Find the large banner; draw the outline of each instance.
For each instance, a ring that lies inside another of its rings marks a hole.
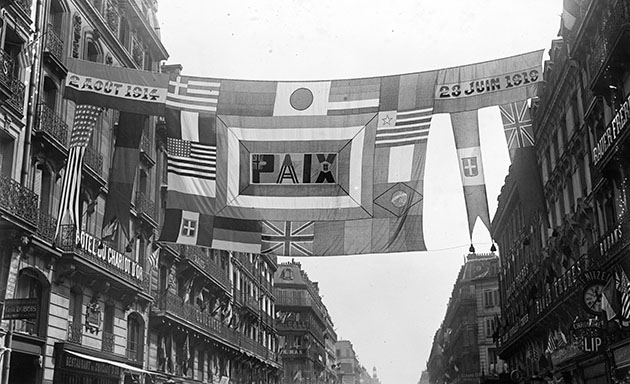
[[[168,79],[169,75],[107,65],[71,58],[67,58],[68,72],[65,83],[65,97],[80,104],[90,104],[115,109],[120,111],[151,115],[163,115],[166,98]]]
[[[169,187],[166,224],[160,240],[235,250],[282,255],[328,255],[426,250],[422,234],[422,203],[424,168],[433,101],[433,88],[437,71],[367,79],[303,82],[272,82],[225,80],[180,76],[173,76],[170,82],[167,109]]]
[[[435,103],[434,108],[436,112],[458,112],[476,110],[481,108],[525,100],[536,96],[538,85],[542,80],[542,63],[543,49],[529,53],[480,63],[444,69],[439,70],[435,88]]]
[[[65,95],[78,103],[88,103],[134,113],[165,116],[167,128],[168,186],[166,217],[160,240],[230,250],[291,256],[363,254],[426,250],[423,234],[423,187],[425,162],[431,120],[434,113],[451,113],[471,230],[477,217],[490,226],[476,113],[479,108],[512,103],[522,107],[524,101],[535,96],[542,77],[542,54],[541,50],[512,57],[458,67],[393,76],[325,81],[247,81],[176,75],[171,76],[69,59]],[[510,133],[507,142],[529,138],[525,109],[505,115]],[[518,128],[520,136],[510,134]]]

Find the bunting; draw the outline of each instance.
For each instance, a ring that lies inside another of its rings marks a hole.
[[[435,113],[451,113],[471,235],[477,218],[490,227],[476,110],[500,104],[509,148],[534,145],[526,100],[535,96],[541,77],[542,50],[496,60],[426,72],[372,78],[314,81],[252,81],[209,78],[176,74],[169,76],[70,60],[65,96],[76,101],[88,101],[123,111],[118,131],[102,235],[109,240],[121,226],[129,238],[129,204],[135,175],[140,127],[145,124],[134,113],[165,116],[168,188],[164,226],[159,241],[239,251],[287,256],[315,256],[416,251],[426,250],[423,234],[424,170],[432,118]]]

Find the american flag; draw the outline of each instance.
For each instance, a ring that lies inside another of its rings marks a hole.
[[[262,243],[262,248],[261,253],[272,254],[283,256],[313,256],[312,250],[314,237],[314,221],[300,222],[293,222],[289,221],[283,222],[262,221],[262,225],[263,231],[261,239]]]
[[[428,136],[433,112],[433,108],[425,108],[406,111],[392,111],[379,114],[379,120],[376,133],[375,146],[399,146],[413,144],[428,140]]]
[[[621,293],[621,317],[626,320],[630,319],[630,281],[624,270],[620,270],[618,274],[615,275],[616,281],[616,286],[617,290]]]
[[[209,113],[215,113],[217,108],[218,98],[220,85],[220,81],[208,78],[173,75],[170,80],[166,100],[166,106],[169,107],[192,112]]]
[[[172,138],[167,138],[168,162],[168,172],[174,173],[183,176],[188,176],[212,180],[216,180],[216,146]]]
[[[503,123],[505,136],[507,141],[508,149],[511,150],[524,147],[533,146],[535,142],[532,127],[532,122],[528,105],[526,100],[523,101],[515,102],[499,106]]]
[[[81,180],[83,158],[93,130],[102,111],[102,107],[81,104],[76,106],[73,128],[70,142],[68,159],[65,171],[58,218],[55,237],[59,234],[60,226],[71,224],[77,227],[79,226],[81,215],[79,205],[80,184]]]
[[[150,253],[147,258],[148,264],[151,270],[152,269],[157,266],[159,256],[160,248],[158,247]]]

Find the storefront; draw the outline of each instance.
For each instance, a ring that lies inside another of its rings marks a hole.
[[[118,361],[98,356],[94,353],[84,350],[79,351],[76,347],[72,347],[65,343],[57,343],[55,346],[55,367],[53,379],[53,384],[82,384],[87,382],[91,383],[106,384],[132,384],[150,382],[144,380],[144,376],[150,373],[138,367],[126,363],[122,361]]]

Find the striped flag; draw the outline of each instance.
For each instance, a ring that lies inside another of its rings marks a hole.
[[[216,180],[216,145],[209,145],[185,140],[173,139],[175,138],[167,138],[168,162],[168,172],[183,176],[187,176],[204,179],[212,180]]]
[[[630,281],[624,270],[620,270],[618,276],[616,276],[616,286],[617,290],[621,293],[621,317],[626,320],[630,319]]]
[[[169,81],[168,92],[166,98],[166,106],[172,108],[180,109],[185,111],[207,113],[216,113],[220,85],[220,81],[208,78],[176,75],[172,75]]]
[[[379,113],[379,120],[376,133],[375,146],[400,146],[414,144],[423,141],[427,141],[432,117],[433,108],[423,108],[406,111],[392,111]]]
[[[515,149],[524,147],[533,146],[535,142],[533,133],[532,122],[528,105],[526,100],[500,105],[499,107],[503,123],[504,131],[511,157]]]
[[[77,229],[80,224],[81,213],[79,205],[80,201],[79,197],[83,158],[93,130],[102,111],[101,107],[90,105],[81,104],[76,107],[67,163],[64,178],[55,237],[56,238],[60,230],[60,225],[74,225]]]
[[[160,250],[160,248],[158,247],[150,253],[147,258],[148,264],[151,270],[152,269],[157,266]]]

